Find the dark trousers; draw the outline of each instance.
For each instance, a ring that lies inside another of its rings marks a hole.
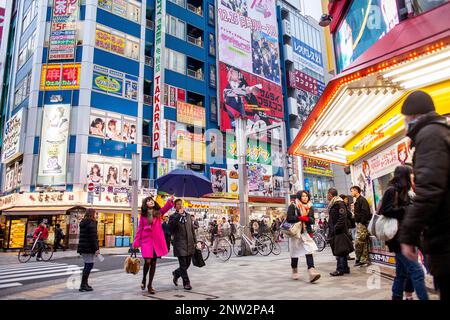
[[[347,257],[348,256],[338,256],[336,257],[337,263],[336,271],[341,272],[348,272],[349,270],[348,262]]]
[[[308,269],[314,268],[314,262],[313,255],[311,254],[307,254],[306,256],[305,254]],[[298,266],[298,259],[300,258],[291,258],[291,267],[293,268],[297,268]]]
[[[170,246],[171,238],[170,233],[168,236],[166,233],[165,238],[167,247],[170,252]]]
[[[56,241],[55,239],[54,246],[54,251],[58,250],[56,249],[61,249],[65,250],[65,248],[61,243],[61,239],[57,239]]]
[[[36,247],[38,251],[37,252],[37,258],[40,259],[42,255],[42,251],[44,250],[44,240],[38,240],[36,244]]]
[[[179,264],[180,266],[179,268],[175,270],[175,274],[177,278],[181,277],[183,280],[183,284],[189,284],[190,282],[187,271],[191,263],[192,256],[185,256],[181,257],[178,257]]]
[[[234,245],[235,243],[235,235],[234,234],[230,234],[229,239],[231,244]]]
[[[450,300],[450,275],[447,275],[443,276],[438,276],[434,277],[437,286],[440,292],[440,300],[447,302],[449,302]]]

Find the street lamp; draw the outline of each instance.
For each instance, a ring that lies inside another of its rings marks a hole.
[[[319,25],[322,27],[327,27],[331,24],[332,20],[332,16],[329,14],[323,14],[320,19]]]

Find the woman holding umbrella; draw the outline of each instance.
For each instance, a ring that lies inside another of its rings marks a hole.
[[[149,273],[148,292],[151,294],[155,294],[155,290],[152,286],[152,283],[156,269],[156,260],[162,256],[167,255],[168,250],[164,233],[162,226],[162,216],[174,206],[174,197],[172,196],[162,209],[153,198],[150,196],[143,200],[141,211],[141,215],[136,235],[133,244],[133,248],[141,248],[143,259],[144,257],[145,262],[143,270],[143,278],[140,289],[145,290],[147,273]]]

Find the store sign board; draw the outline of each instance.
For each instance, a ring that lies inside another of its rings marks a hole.
[[[70,104],[56,104],[52,105],[44,105],[43,112],[42,129],[40,139],[39,166],[38,173],[39,176],[58,176],[63,177],[66,175],[67,159],[68,150],[67,149],[70,124],[70,116],[71,108]]]
[[[54,0],[53,5],[51,28],[49,42],[49,60],[74,59],[75,55],[76,39],[76,35],[78,15],[79,8],[78,4],[78,0]]]
[[[303,172],[311,174],[327,176],[331,177],[333,176],[333,172],[331,168],[331,164],[328,162],[322,160],[314,159],[306,157],[303,157]]]
[[[40,87],[41,90],[74,90],[79,89],[80,83],[81,63],[66,63],[64,64],[48,64],[42,66],[41,82]]]
[[[320,74],[323,74],[324,70],[323,68],[322,53],[314,49],[305,43],[298,39],[293,37],[293,49],[294,53],[301,57],[301,58],[307,62],[306,64],[308,67],[312,66],[312,70],[316,71]]]
[[[177,103],[177,121],[180,122],[200,127],[206,127],[206,117],[205,108],[187,103],[179,101]]]
[[[294,72],[289,72],[288,77],[288,86],[304,90],[316,96],[321,96],[323,92],[325,85],[322,81],[316,79],[298,70],[292,71]]]
[[[163,155],[163,137],[162,130],[164,115],[164,107],[162,103],[164,95],[164,66],[163,55],[165,32],[165,11],[166,1],[160,0],[155,0],[155,43],[154,62],[153,101],[153,132],[152,153],[153,157],[159,157]]]
[[[3,31],[4,25],[5,16],[6,12],[6,8],[4,7],[0,7],[0,47],[1,49]],[[0,1],[0,5],[4,6],[7,3],[1,2]]]
[[[20,109],[17,113],[6,122],[2,148],[2,163],[7,163],[15,158],[19,155],[21,131],[23,120],[22,116],[23,114],[23,109]]]
[[[269,165],[272,165],[272,161],[271,144],[260,141],[254,140],[249,140],[247,147],[247,161],[250,163],[257,163]],[[233,136],[228,135],[226,142],[226,155],[227,159],[232,159],[237,160],[237,145],[236,141]]]

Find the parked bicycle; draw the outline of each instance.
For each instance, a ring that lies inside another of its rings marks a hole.
[[[39,250],[38,242],[39,237],[41,233],[39,233],[35,240],[29,240],[34,238],[32,237],[34,236],[27,236],[27,239],[29,244],[25,245],[22,249],[21,248],[18,254],[18,258],[19,262],[24,263],[28,262],[31,258],[37,255]],[[44,246],[41,253],[41,257],[43,261],[48,261],[52,258],[53,254],[53,248],[51,245],[44,242]],[[29,243],[31,242],[32,244]]]
[[[222,237],[216,239],[214,245],[214,249],[212,250],[215,257],[220,259],[223,263],[229,260],[233,251],[231,243],[226,239]],[[204,241],[202,240],[198,240],[196,244],[197,248],[201,250],[203,259],[205,261],[209,258],[211,250],[210,246]]]
[[[327,241],[325,233],[323,230],[324,229],[318,229],[314,232],[313,237],[313,239],[315,242],[318,248],[318,252],[320,252],[324,250],[327,244]]]
[[[259,236],[252,239],[247,236],[243,231],[249,228],[246,226],[237,227],[242,235],[238,238],[237,237],[233,249],[236,256],[244,256],[246,246],[248,246],[252,255],[256,255],[258,253],[264,256],[268,256],[272,252],[273,248],[273,243],[271,239],[267,235],[263,234]]]

